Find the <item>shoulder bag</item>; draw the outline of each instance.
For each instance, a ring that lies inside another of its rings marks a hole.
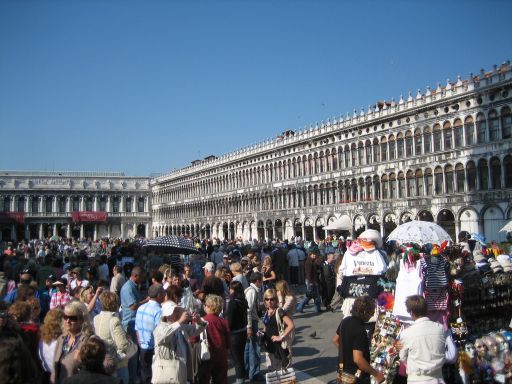
[[[118,360],[121,360],[125,358],[127,359],[131,359],[138,351],[138,347],[136,343],[134,342],[130,336],[126,335],[126,338],[128,342],[128,347],[126,353],[120,353],[118,349],[117,352],[117,356]],[[112,328],[112,320],[111,318],[109,322],[110,334],[111,338],[114,340]]]
[[[276,320],[278,328],[279,336],[283,336],[285,332],[285,325],[283,321],[281,313],[281,309],[277,309],[276,312]],[[281,343],[281,348],[286,349],[291,346],[289,342],[288,337],[284,337]]]
[[[210,360],[211,356],[209,349],[209,345],[206,330],[203,330],[200,335],[200,357],[201,361],[206,361]]]
[[[296,384],[297,382],[296,376],[295,372],[293,368],[286,368],[288,369],[278,370],[266,373],[265,378],[267,384]]]
[[[152,375],[151,384],[181,384],[180,379],[180,360],[178,359],[177,352],[178,335],[176,335],[174,339],[174,350],[172,350],[166,346],[157,346],[155,349],[155,354],[152,365]]]

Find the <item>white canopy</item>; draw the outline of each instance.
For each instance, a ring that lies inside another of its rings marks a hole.
[[[351,220],[348,215],[344,215],[342,216],[326,226],[323,227],[324,230],[351,230],[353,225]]]

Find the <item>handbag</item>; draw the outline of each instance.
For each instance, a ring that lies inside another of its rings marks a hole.
[[[176,336],[174,351],[165,346],[157,346],[155,349],[155,355],[153,358],[151,384],[180,384],[180,375],[179,373],[181,369],[179,360],[176,354],[178,340]]]
[[[206,361],[210,360],[211,356],[209,349],[209,344],[208,342],[206,330],[204,330],[200,335],[200,357],[201,361]]]
[[[276,321],[277,323],[279,336],[283,336],[285,332],[285,328],[280,311],[280,309],[276,309]],[[291,346],[289,342],[288,337],[284,337],[281,343],[281,348],[286,349],[290,346]]]
[[[278,370],[266,373],[265,378],[267,384],[296,384],[297,382],[296,376],[295,372],[293,368],[286,368],[288,369]]]
[[[126,353],[123,353],[118,350],[117,349],[116,357],[118,361],[125,359],[123,358],[131,359],[138,351],[138,347],[136,343],[132,340],[132,338],[127,335],[128,347]],[[112,324],[111,319],[109,322],[110,334],[110,335],[113,340]]]
[[[347,372],[343,371],[343,363],[339,363],[338,369],[337,380],[338,384],[356,384],[359,377],[360,377],[361,371],[357,370],[355,374],[351,374]]]

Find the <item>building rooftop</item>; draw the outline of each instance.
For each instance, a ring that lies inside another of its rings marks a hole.
[[[122,172],[115,172],[75,171],[22,171],[4,170],[0,170],[0,176],[43,176],[54,177],[58,176],[69,177],[123,177],[126,175]]]

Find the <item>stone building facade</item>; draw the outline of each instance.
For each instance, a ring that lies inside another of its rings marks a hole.
[[[137,235],[151,236],[151,210],[150,177],[126,177],[123,173],[109,172],[41,172],[19,171],[0,171],[0,240],[13,240],[43,238],[57,236],[96,240],[103,237],[125,238]]]
[[[194,162],[189,166],[151,180],[153,235],[181,234],[222,238],[289,238],[298,235],[309,240],[326,237],[323,226],[343,216],[348,217],[352,226],[345,234],[356,235],[366,228],[376,228],[385,236],[399,224],[412,219],[434,221],[443,226],[453,237],[461,230],[483,233],[490,240],[504,240],[505,234],[498,231],[512,216],[512,74],[510,61],[487,71],[451,82],[388,102],[379,102],[365,110],[329,120],[297,132],[287,131],[271,140],[249,146],[219,157],[212,156]]]

